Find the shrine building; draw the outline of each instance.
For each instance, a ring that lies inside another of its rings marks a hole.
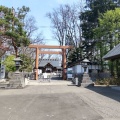
[[[59,74],[62,70],[61,64],[61,60],[59,59],[41,59],[40,58],[39,63],[38,69],[42,71],[42,73],[46,73],[45,72],[49,73],[53,72],[58,73],[59,71]]]

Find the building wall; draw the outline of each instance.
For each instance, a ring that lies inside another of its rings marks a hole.
[[[82,73],[84,72],[84,68],[80,65],[76,65],[72,67],[73,69],[73,74],[77,74]],[[87,71],[88,73],[88,68]]]
[[[73,73],[72,71],[74,77],[75,74],[83,74],[84,70],[85,69],[81,66],[83,65],[78,64],[80,65],[76,65],[72,67],[72,68]],[[91,74],[91,72],[95,72],[96,70],[96,72],[102,68],[98,65],[91,65],[93,66],[89,65],[88,66],[88,67],[86,71],[87,71],[88,74],[88,70]]]

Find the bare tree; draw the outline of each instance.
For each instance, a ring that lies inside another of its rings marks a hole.
[[[24,29],[27,31],[27,35],[31,42],[31,44],[44,44],[44,38],[42,34],[42,33],[35,34],[38,32],[38,27],[36,26],[36,22],[34,17],[32,16],[28,17],[24,20],[24,25],[25,25]],[[27,47],[22,46],[19,52],[21,54],[23,54],[27,56],[32,58],[33,59],[33,63],[34,65],[35,57],[36,53],[35,55],[35,49]],[[42,58],[45,56],[43,54],[39,56]]]
[[[34,17],[32,16],[26,18],[24,23],[25,25],[25,27],[24,27],[27,32],[27,35],[30,39],[32,44],[43,44],[44,42],[43,41],[43,37],[42,33],[40,33],[36,34],[37,30],[38,32],[38,27],[36,25],[36,21]],[[33,38],[33,36],[34,36],[34,37]]]
[[[37,26],[35,25],[36,21],[34,17],[32,16],[26,18],[24,24],[26,25],[24,27],[27,32],[27,35],[29,38],[32,37],[32,36],[36,30],[38,30]]]
[[[53,25],[53,31],[54,37],[59,43],[59,45],[72,45],[76,47],[77,47],[80,41],[81,34],[80,23],[79,17],[80,7],[79,7],[76,5],[75,4],[71,6],[67,4],[65,5],[59,5],[61,6],[57,9],[53,9],[53,12],[52,13],[48,13],[47,16],[51,21]]]

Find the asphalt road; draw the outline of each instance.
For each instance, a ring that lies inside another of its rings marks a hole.
[[[37,86],[27,86],[26,88],[22,89],[0,89],[0,120],[120,120],[120,91],[113,90],[109,88],[101,87],[94,87],[89,89],[77,87],[76,86],[60,85],[47,85],[39,86],[35,85]]]

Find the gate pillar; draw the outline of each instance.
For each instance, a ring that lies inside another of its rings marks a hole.
[[[66,80],[67,79],[66,72],[66,49],[62,49],[63,54],[62,55],[63,57],[62,58],[63,70],[63,79]]]
[[[38,80],[38,66],[39,62],[38,64],[39,58],[39,48],[37,46],[36,51],[36,56],[35,69],[36,69],[35,74],[35,79]]]

